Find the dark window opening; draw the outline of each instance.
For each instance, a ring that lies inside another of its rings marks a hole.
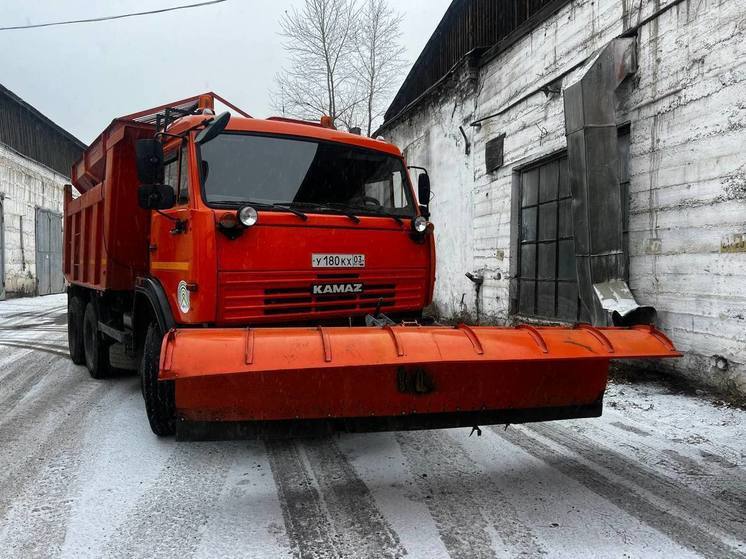
[[[497,137],[487,142],[485,148],[485,152],[486,172],[491,173],[502,167],[504,160],[504,146],[505,134],[502,134]]]
[[[569,180],[567,156],[563,155],[530,167],[522,169],[517,173],[517,198],[514,204],[516,235],[513,241],[517,250],[517,265],[513,270],[516,280],[515,303],[511,310],[523,316],[568,321],[588,320],[582,316],[577,284],[572,208],[572,197]],[[619,126],[618,133],[618,150],[620,193],[621,197],[624,262],[624,279],[629,280],[629,255],[630,125]]]
[[[517,275],[518,279],[518,313],[527,316],[574,321],[579,320],[580,304],[578,294],[572,219],[572,200],[568,175],[568,163],[566,155],[520,172],[520,205],[518,235],[519,247]]]

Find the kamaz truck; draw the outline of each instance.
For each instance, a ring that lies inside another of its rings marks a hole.
[[[280,118],[255,119],[212,92],[115,119],[74,165],[64,208],[64,271],[68,284],[68,332],[70,357],[98,380],[112,374],[111,348],[117,343],[137,365],[147,414],[153,433],[187,439],[271,436],[275,434],[439,428],[600,416],[610,359],[679,356],[671,342],[651,325],[617,328],[577,324],[560,327],[440,325],[422,315],[432,301],[435,276],[434,226],[429,221],[430,180],[425,170],[417,169],[417,190],[399,148],[385,141],[336,130],[328,117],[317,123]],[[230,107],[230,112],[215,115],[215,99]]]

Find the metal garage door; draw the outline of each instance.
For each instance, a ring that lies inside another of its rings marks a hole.
[[[5,300],[5,266],[4,268],[5,261],[4,238],[4,216],[3,199],[0,195],[0,300]]]
[[[37,295],[45,295],[55,293],[60,293],[64,291],[64,285],[62,269],[62,220],[60,215],[41,209],[36,209],[36,257]]]

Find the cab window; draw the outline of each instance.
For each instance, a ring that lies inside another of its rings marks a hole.
[[[164,183],[173,187],[176,193],[177,205],[183,205],[189,203],[187,152],[185,146],[178,151],[166,156],[164,168]]]
[[[382,179],[368,182],[364,186],[364,196],[375,199],[384,207],[401,208],[406,208],[408,203],[405,191],[406,187],[402,179],[402,174],[397,171]]]

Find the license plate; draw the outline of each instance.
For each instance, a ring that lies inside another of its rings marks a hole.
[[[312,254],[312,268],[365,268],[365,254]]]

